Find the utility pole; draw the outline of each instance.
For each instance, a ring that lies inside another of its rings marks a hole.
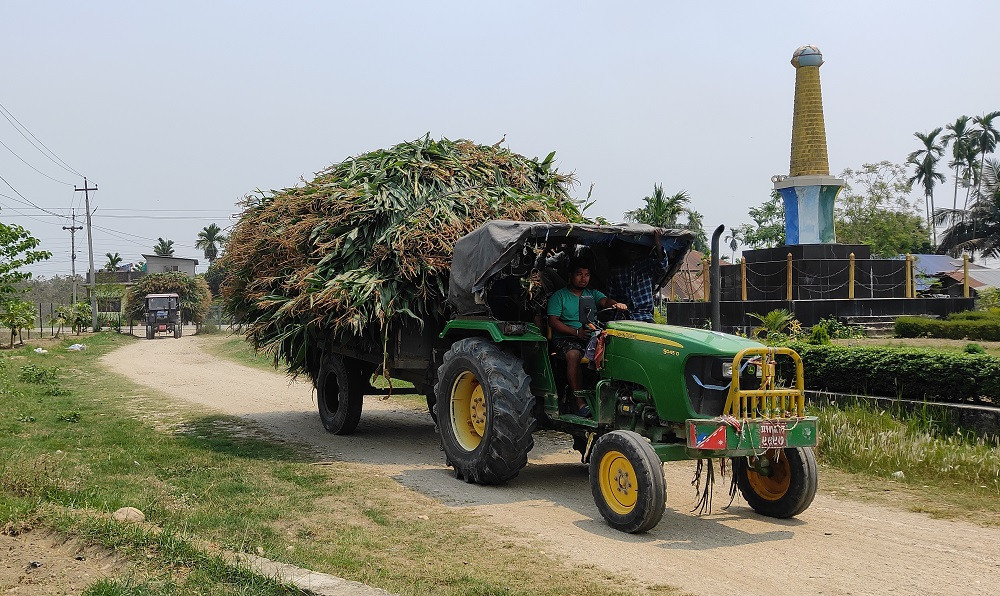
[[[62,229],[71,231],[71,261],[72,283],[72,302],[75,306],[77,302],[77,283],[75,269],[76,252],[75,251],[75,231],[83,229],[83,226],[75,226],[75,209],[72,210],[72,225],[68,227],[63,225]]]
[[[74,185],[74,190],[77,192],[81,191],[85,193],[86,224],[88,240],[89,264],[89,275],[90,299],[92,310],[92,331],[98,331],[98,316],[96,300],[96,274],[94,262],[91,216],[91,211],[89,203],[89,191],[95,191],[99,189],[96,186],[92,187],[88,187],[88,182],[86,177],[84,177],[84,188],[79,188]]]

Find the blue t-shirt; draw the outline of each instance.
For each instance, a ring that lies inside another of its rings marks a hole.
[[[581,328],[582,324],[580,320],[579,305],[580,298],[564,287],[553,293],[549,299],[547,309],[547,315],[556,316],[565,324],[575,329]],[[602,292],[588,288],[583,290],[582,295],[592,296],[596,304],[606,297]],[[569,337],[565,334],[557,332],[553,329],[553,337]]]

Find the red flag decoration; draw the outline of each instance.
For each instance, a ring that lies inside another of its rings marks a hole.
[[[691,424],[689,444],[697,449],[712,450],[724,450],[726,447],[727,429],[725,425],[719,426],[710,431],[697,428],[696,424]]]

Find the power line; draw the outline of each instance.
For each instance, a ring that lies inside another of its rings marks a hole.
[[[49,214],[68,219],[66,216],[63,216],[47,209],[43,209],[25,197],[4,178],[0,175],[0,179],[19,197],[28,205]],[[22,202],[7,195],[1,195],[17,202]]]
[[[59,180],[48,175],[43,172],[22,158],[7,145],[0,140],[0,144],[5,148],[13,155],[23,163],[43,176],[51,180],[61,184],[72,186],[72,183],[67,182]]]
[[[0,112],[17,131],[34,147],[59,167],[71,173],[81,176],[83,176],[70,166],[53,152],[22,124],[14,116],[1,102],[0,105]],[[25,131],[49,152],[47,153],[39,148],[32,140],[25,136],[21,129]],[[16,121],[17,125],[13,125]]]

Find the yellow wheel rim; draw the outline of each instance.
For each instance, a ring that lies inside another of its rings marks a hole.
[[[601,459],[599,467],[599,479],[602,497],[611,510],[620,515],[626,515],[634,510],[637,499],[637,489],[638,485],[635,471],[630,461],[621,452],[612,450],[605,454]]]
[[[461,447],[467,451],[473,451],[479,446],[485,434],[487,415],[488,410],[485,396],[481,385],[473,373],[466,371],[457,378],[452,389],[450,411],[450,421],[456,439]]]
[[[787,457],[782,454],[779,458],[779,451],[770,450],[763,457],[767,458],[769,462],[770,475],[763,475],[754,470],[753,467],[748,467],[746,471],[748,482],[758,496],[769,501],[778,501],[789,491],[791,476],[790,464]],[[752,466],[756,458],[750,458],[750,465]]]

